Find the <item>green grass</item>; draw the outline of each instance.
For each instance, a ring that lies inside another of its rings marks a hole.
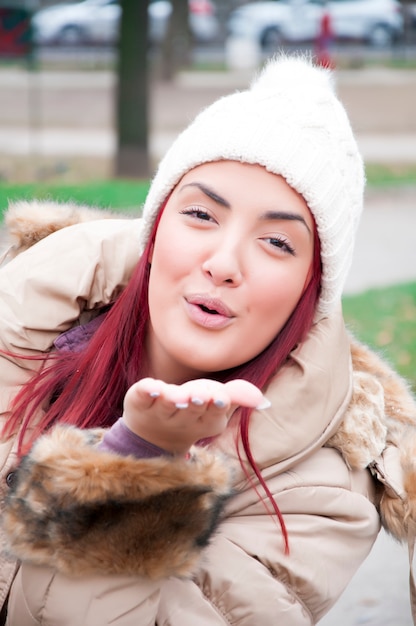
[[[369,185],[378,187],[406,185],[416,185],[416,164],[393,164],[389,165],[375,164],[367,164],[366,169],[367,180]]]
[[[410,54],[406,59],[406,52],[404,56],[393,56],[382,61],[373,60],[373,61],[367,59],[363,64],[368,67],[384,67],[392,69],[409,70],[414,70],[416,67],[416,61],[414,58],[410,58]]]
[[[53,200],[61,202],[72,202],[127,212],[138,210],[144,201],[149,185],[148,181],[107,180],[105,181],[89,182],[76,185],[66,185],[54,183],[37,183],[17,184],[0,182],[0,218],[10,201],[37,199],[44,200]]]
[[[358,338],[374,348],[392,364],[410,383],[416,392],[416,283],[409,283],[381,289],[373,289],[359,295],[344,297],[343,302],[344,315],[348,326]]]

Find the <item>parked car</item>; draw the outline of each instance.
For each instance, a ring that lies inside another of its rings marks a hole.
[[[414,3],[407,5],[407,6],[410,16],[410,24],[411,28],[416,30],[416,4]]]
[[[72,3],[64,3],[53,5],[35,12],[32,20],[35,42],[42,44],[58,43],[63,44],[94,43],[114,43],[117,38],[121,9],[118,0],[83,0],[82,2]]]
[[[231,12],[228,23],[228,31],[231,36],[249,38],[257,42],[263,50],[275,49],[283,43],[298,43],[315,41],[319,34],[324,14],[329,15],[331,30],[335,40],[356,40],[380,47],[390,45],[403,35],[403,18],[401,4],[396,0],[276,0],[263,2],[251,2]]]
[[[35,41],[41,44],[76,44],[80,43],[113,44],[117,41],[121,11],[119,0],[84,0],[80,2],[56,4],[38,11],[33,15],[33,22]],[[210,0],[189,0],[189,22],[191,31],[197,41],[205,42],[213,40],[217,36],[219,28],[214,5]],[[171,1],[167,0],[154,0],[149,5],[149,41],[154,42],[160,42],[165,34],[172,9]]]

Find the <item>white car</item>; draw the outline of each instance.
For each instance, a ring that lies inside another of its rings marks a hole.
[[[36,12],[32,19],[35,41],[40,44],[58,43],[63,44],[94,43],[114,43],[117,39],[121,9],[118,0],[86,0],[76,3],[63,3],[47,7]]]
[[[316,40],[321,28],[322,18],[325,11],[329,15],[332,32],[336,40],[353,40],[362,41],[378,47],[390,45],[403,35],[403,17],[400,3],[395,0],[276,0],[272,1],[251,3],[242,6],[231,13],[228,23],[228,31],[231,36],[254,40],[265,50],[275,49],[283,43],[293,43],[310,42]]]
[[[51,44],[55,43],[64,44],[92,43],[97,44],[114,44],[118,37],[121,9],[119,0],[84,0],[80,2],[57,4],[40,10],[35,13],[32,20],[35,40],[38,44]],[[197,41],[206,42],[212,41],[218,35],[219,27],[215,12],[215,8],[210,0],[189,0],[189,22],[191,31]],[[171,3],[167,0],[153,0],[149,5],[149,41],[158,43],[164,36],[172,9]]]

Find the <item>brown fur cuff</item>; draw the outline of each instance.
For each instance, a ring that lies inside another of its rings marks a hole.
[[[17,480],[7,498],[3,524],[9,539],[10,551],[21,560],[54,567],[63,573],[80,575],[91,572],[106,574],[119,573],[144,576],[155,579],[173,575],[185,576],[190,575],[198,561],[201,551],[208,543],[219,521],[222,508],[230,494],[228,471],[223,462],[203,449],[197,449],[191,459],[159,458],[144,460],[114,455],[97,449],[94,444],[101,439],[102,431],[84,431],[70,427],[57,427],[51,434],[41,437],[17,469]]]

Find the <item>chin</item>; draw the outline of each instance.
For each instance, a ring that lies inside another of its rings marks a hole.
[[[204,359],[202,363],[197,362],[187,363],[186,367],[191,370],[198,373],[198,377],[204,377],[204,375],[211,375],[216,373],[214,372],[219,372],[231,369],[238,366],[242,364],[242,362],[235,362],[235,360],[219,359]]]

